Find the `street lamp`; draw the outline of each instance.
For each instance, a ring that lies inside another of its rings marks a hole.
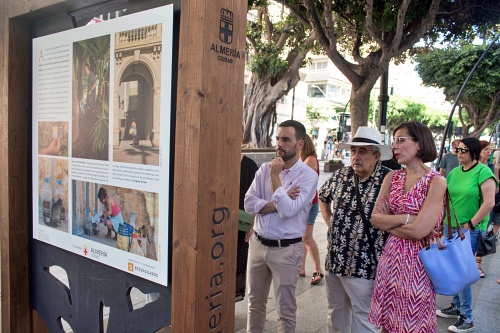
[[[328,98],[324,91],[318,86],[316,85],[311,85],[312,88],[315,88],[319,90],[325,97],[326,98]]]
[[[346,121],[345,116],[346,111],[347,107],[349,104],[350,100],[349,99],[345,106],[343,111],[342,122],[342,138],[338,138],[339,141],[344,138],[345,134]]]

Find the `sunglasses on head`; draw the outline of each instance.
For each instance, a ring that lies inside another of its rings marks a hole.
[[[455,153],[459,153],[460,152],[464,154],[469,152],[469,149],[468,148],[464,148],[456,147],[455,149]]]

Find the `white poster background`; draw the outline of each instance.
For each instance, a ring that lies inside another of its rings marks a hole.
[[[38,240],[160,284],[167,286],[168,271],[169,189],[170,122],[173,19],[173,5],[162,7],[39,38],[33,39],[33,213],[33,237]],[[115,57],[115,33],[148,26],[162,24],[161,65],[160,124],[153,124],[160,129],[159,165],[148,165],[113,162],[113,133],[115,105],[114,93]],[[106,185],[158,194],[159,199],[158,218],[157,261],[94,241],[92,236],[86,238],[73,234],[72,188],[73,180],[84,181],[106,187]],[[72,97],[72,83],[73,43],[106,35],[110,36],[109,123],[109,155],[107,161],[72,158]],[[42,185],[39,181],[39,158],[46,159],[53,165],[67,165],[67,185],[68,205],[66,213],[68,231],[64,232],[40,222],[42,208],[40,196]],[[68,148],[68,156],[47,155],[38,153],[38,127],[40,122],[67,122]],[[128,169],[128,177],[117,180],[112,173],[119,167]],[[134,177],[134,169],[155,175],[144,181],[138,181],[139,177]],[[88,169],[89,180],[81,172],[78,177],[72,177],[76,166],[83,170]],[[91,169],[95,166],[98,171]]]

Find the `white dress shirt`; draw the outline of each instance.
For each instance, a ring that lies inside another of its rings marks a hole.
[[[274,240],[291,239],[303,237],[306,227],[307,218],[311,207],[311,203],[315,195],[318,181],[318,177],[317,173],[300,159],[289,169],[282,170],[279,177],[282,185],[273,192],[270,175],[270,163],[264,163],[259,169],[256,174],[253,182],[246,194],[244,202],[245,212],[256,215],[253,229],[262,237]],[[259,214],[260,210],[269,202],[274,202],[277,212],[266,214]],[[296,198],[292,199],[288,196],[288,192],[297,186],[300,188],[300,192]]]

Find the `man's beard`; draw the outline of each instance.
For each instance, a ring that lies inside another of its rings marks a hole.
[[[297,143],[296,145],[287,152],[287,151],[281,149],[277,149],[277,153],[280,152],[284,152],[283,156],[282,154],[281,156],[283,160],[284,161],[288,161],[292,159],[296,156],[297,150]],[[279,154],[278,156],[280,156]]]

